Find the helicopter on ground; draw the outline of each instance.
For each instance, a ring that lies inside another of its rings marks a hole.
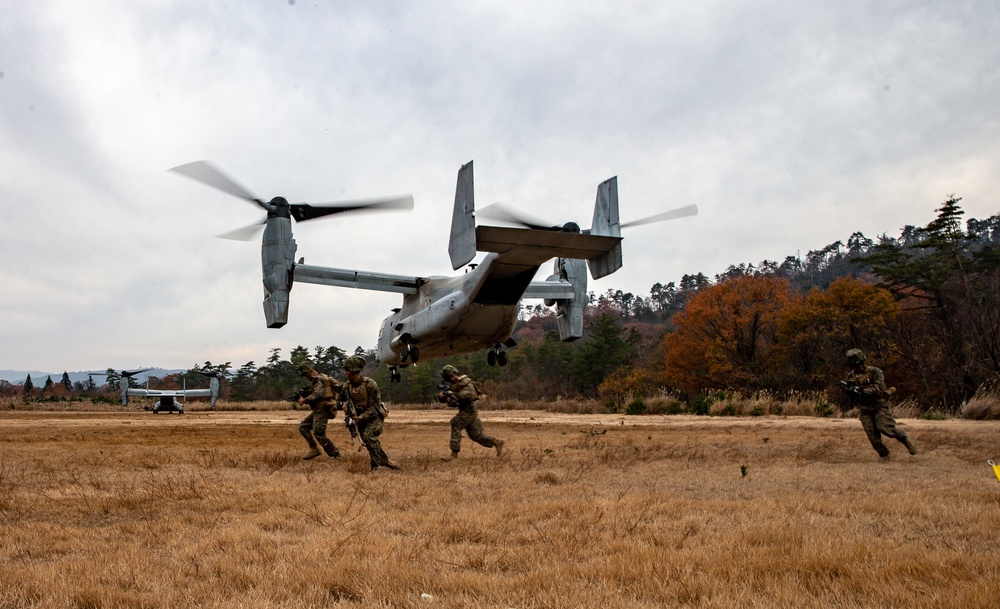
[[[128,406],[130,397],[149,397],[158,399],[151,410],[154,414],[161,412],[176,412],[183,415],[185,405],[177,398],[200,397],[210,397],[210,408],[214,410],[220,392],[220,380],[225,377],[223,373],[216,371],[207,372],[197,371],[198,373],[210,378],[210,386],[206,389],[193,389],[163,390],[131,387],[130,378],[149,370],[149,368],[131,371],[123,370],[119,372],[121,379],[122,406]],[[90,376],[105,375],[108,373],[91,373]]]
[[[572,341],[583,337],[583,314],[587,301],[587,267],[595,280],[610,274],[622,267],[621,228],[695,215],[698,207],[690,205],[622,225],[619,218],[617,177],[610,178],[598,186],[591,229],[583,230],[574,221],[554,226],[496,204],[481,209],[479,215],[518,225],[523,228],[476,225],[472,160],[459,169],[448,250],[454,271],[468,265],[466,273],[454,277],[401,275],[308,265],[301,258],[295,262],[297,246],[292,234],[292,218],[301,221],[347,211],[412,207],[412,198],[392,198],[318,206],[302,203],[290,204],[281,196],[266,204],[205,160],[172,168],[176,172],[253,203],[267,210],[267,217],[260,223],[219,236],[247,240],[262,223],[264,227],[261,255],[264,293],[263,305],[267,327],[280,328],[287,322],[290,290],[295,282],[399,293],[404,301],[381,323],[375,359],[389,367],[391,381],[400,382],[399,368],[425,360],[486,350],[487,364],[505,366],[507,349],[517,345],[511,337],[523,298],[542,299],[548,307],[555,306],[560,340]],[[539,267],[554,258],[554,273],[543,281],[533,281]],[[487,254],[477,265],[470,264],[479,251]]]

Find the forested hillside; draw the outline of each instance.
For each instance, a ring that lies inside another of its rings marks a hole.
[[[583,340],[560,343],[553,311],[540,305],[525,307],[514,336],[519,345],[510,351],[507,367],[489,367],[482,353],[429,362],[402,370],[403,383],[389,383],[386,367],[370,366],[366,373],[378,381],[388,402],[429,402],[435,398],[439,369],[448,362],[474,377],[494,398],[530,400],[596,396],[615,406],[626,399],[670,393],[686,401],[717,390],[747,394],[764,390],[780,395],[804,391],[828,391],[834,400],[836,381],[845,374],[843,352],[857,346],[869,354],[869,362],[884,369],[889,384],[922,407],[954,411],[983,387],[997,389],[1000,359],[1000,215],[964,221],[958,197],[945,201],[927,227],[904,226],[898,237],[855,234],[817,250],[776,261],[735,264],[712,278],[701,273],[685,274],[678,282],[655,283],[647,296],[615,291],[590,295]],[[195,370],[221,370],[229,377],[223,389],[230,400],[282,399],[302,386],[296,365],[307,357],[322,370],[337,374],[344,358],[357,352],[375,358],[359,348],[349,353],[338,347],[297,347],[286,356],[276,347],[264,363],[247,362],[235,370],[230,363],[197,365],[186,373],[152,381],[162,388],[207,386],[207,380]],[[54,385],[44,388],[5,384],[0,393],[68,394],[97,392],[94,388]],[[113,392],[120,379],[109,369],[107,390]]]

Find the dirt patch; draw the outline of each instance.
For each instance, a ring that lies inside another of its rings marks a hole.
[[[554,413],[536,410],[482,411],[479,417],[485,422],[532,425],[562,425],[596,427],[640,427],[685,429],[698,428],[770,429],[774,428],[811,430],[855,428],[859,425],[856,419],[766,416],[762,417],[719,417],[688,415],[655,415],[629,416],[617,414],[576,414]],[[115,426],[182,428],[227,425],[269,425],[280,426],[296,424],[306,415],[305,411],[190,411],[182,415],[164,413],[158,414],[143,411],[133,412],[105,413],[42,411],[0,411],[0,421],[8,428],[31,427],[42,425],[62,427]],[[1000,421],[899,419],[900,424],[917,429],[945,429],[953,431],[991,428],[1000,434]],[[392,410],[385,424],[436,423],[447,424],[454,414],[454,410]]]

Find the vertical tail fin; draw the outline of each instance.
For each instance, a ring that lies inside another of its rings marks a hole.
[[[475,211],[473,169],[473,162],[471,161],[461,167],[458,174],[454,207],[449,246],[448,251],[455,271],[472,260],[476,254]]]
[[[617,177],[613,177],[599,185],[596,198],[592,225],[590,233],[594,235],[621,237],[621,230],[619,212]],[[619,242],[615,247],[599,258],[587,261],[593,279],[598,279],[617,271],[623,265],[621,243]]]

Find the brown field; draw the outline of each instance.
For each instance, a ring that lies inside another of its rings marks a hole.
[[[403,470],[368,473],[368,459],[351,449],[339,417],[330,433],[346,457],[302,462],[305,445],[296,430],[302,411],[193,411],[183,416],[120,411],[0,411],[0,608],[351,607],[641,608],[646,607],[996,607],[1000,602],[1000,486],[986,460],[1000,461],[1000,422],[902,419],[922,451],[913,458],[891,440],[892,462],[879,462],[855,419],[581,415],[523,411],[483,412],[487,431],[508,440],[504,458],[465,439],[460,460],[446,464],[449,411],[393,410],[382,443]]]

